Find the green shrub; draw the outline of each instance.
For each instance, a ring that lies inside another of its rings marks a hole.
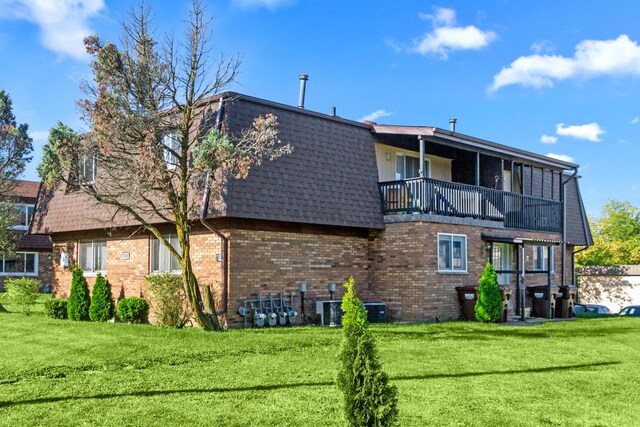
[[[149,306],[147,302],[144,298],[132,297],[126,298],[119,301],[117,305],[117,316],[123,321],[131,323],[148,323],[148,318]]]
[[[39,280],[30,278],[14,278],[10,279],[7,279],[4,284],[5,286],[7,297],[12,303],[18,306],[24,315],[30,315],[32,307],[36,302],[41,284]]]
[[[93,289],[89,311],[89,316],[92,321],[106,321],[112,318],[114,314],[114,305],[111,296],[111,290],[110,285],[106,278],[99,273],[98,272]]]
[[[150,304],[154,311],[155,321],[159,326],[172,327],[182,327],[187,321],[190,314],[185,295],[181,276],[169,273],[149,275],[145,278],[146,282],[146,287],[150,294]]]
[[[68,319],[68,301],[61,298],[56,299],[50,299],[46,301],[44,305],[45,313],[48,317],[56,319]]]
[[[70,294],[68,302],[68,318],[72,320],[81,321],[89,320],[89,313],[90,301],[91,303],[87,282],[83,274],[82,268],[74,268],[72,274],[72,281]]]
[[[478,298],[475,307],[475,312],[477,320],[483,322],[496,322],[500,320],[503,312],[503,303],[501,291],[498,283],[496,270],[488,262],[479,281]]]
[[[337,383],[343,394],[345,415],[349,425],[354,426],[388,426],[394,424],[398,414],[397,403],[397,387],[388,384],[388,376],[382,369],[378,357],[374,340],[367,328],[367,315],[363,303],[356,297],[353,276],[344,285],[347,291],[342,300],[342,312],[343,339],[339,358],[341,366],[338,374]]]

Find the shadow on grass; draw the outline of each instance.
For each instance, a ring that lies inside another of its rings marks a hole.
[[[138,391],[126,393],[100,394],[85,396],[71,396],[47,397],[16,401],[0,401],[0,409],[14,406],[61,402],[66,401],[97,399],[106,399],[126,397],[148,397],[181,394],[242,392],[253,391],[268,391],[309,387],[333,386],[335,383],[331,381],[315,382],[238,387],[219,387],[196,389],[162,390]],[[618,360],[610,362],[599,362],[593,363],[513,370],[456,373],[448,374],[430,374],[410,376],[399,376],[391,378],[391,381],[428,380],[435,379],[478,377],[490,375],[512,375],[532,373],[544,373],[548,372],[603,367],[621,364]]]

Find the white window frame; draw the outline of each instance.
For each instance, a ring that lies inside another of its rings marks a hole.
[[[97,165],[97,154],[87,154],[82,156],[79,160],[79,168],[80,172],[79,179],[81,185],[90,185],[94,183],[96,179]],[[90,157],[91,164],[90,166],[91,176],[90,178],[85,174],[87,163]]]
[[[22,223],[18,224],[8,227],[9,229],[14,230],[27,230],[31,221],[30,220],[28,212],[29,208],[35,208],[35,205],[31,204],[15,204],[14,207],[17,211],[21,211],[22,215]],[[35,213],[35,209],[32,214]]]
[[[0,265],[1,267],[0,272],[0,276],[8,276],[31,277],[37,277],[39,270],[39,257],[37,252],[16,252],[16,255],[25,255],[25,259],[27,255],[34,255],[34,272],[26,272],[26,262],[24,263],[23,272],[5,272],[5,266],[6,256],[0,256]]]
[[[452,274],[468,274],[468,260],[467,241],[468,243],[467,235],[462,234],[444,233],[437,233],[437,267],[439,273]],[[450,243],[451,269],[441,269],[439,259],[440,261],[440,240],[448,238],[451,244]],[[454,267],[453,259],[453,243],[454,239],[461,239],[463,243],[462,248],[463,252],[462,257],[463,264],[463,268],[458,269]]]
[[[83,264],[80,259],[81,254],[83,253],[80,248],[82,244],[91,244],[91,269],[87,270],[83,269],[84,276],[91,277],[95,276],[99,273],[106,276],[107,268],[107,239],[92,239],[90,240],[78,240],[78,263],[81,268]],[[101,243],[104,242],[105,250],[104,268],[100,270],[95,270],[95,251],[96,243]]]
[[[160,257],[160,252],[164,252],[164,256],[166,260],[169,260],[169,267],[173,256],[162,242],[154,236],[152,234],[150,237],[149,252],[149,270],[151,274],[162,274],[164,273],[181,274],[181,269],[171,270],[173,269],[158,269],[154,270],[153,267],[155,259]],[[174,238],[177,243],[177,235],[174,233],[167,234],[163,234],[163,236],[170,244]],[[159,253],[155,253],[153,241],[157,242],[157,246]],[[172,244],[172,246],[177,247]],[[179,246],[179,242],[177,245]]]
[[[419,163],[419,156],[403,152],[396,152],[395,159],[395,174],[396,180],[412,179],[414,178],[406,178],[406,169],[407,171],[406,158],[408,157],[417,158]],[[425,156],[425,161],[427,169],[425,176],[427,178],[431,178],[431,163],[430,159]],[[404,178],[402,178],[397,166],[398,164],[398,157],[403,157]]]
[[[163,147],[163,156],[165,164],[168,170],[172,170],[176,168],[178,159],[178,151],[180,147],[178,132],[171,132],[164,135],[161,140]]]
[[[550,272],[554,274],[554,258],[555,252],[553,246],[533,245],[533,271],[541,271],[546,272],[549,260],[547,252],[547,248],[551,248],[550,268]],[[540,255],[542,254],[541,264],[539,266],[540,260]]]

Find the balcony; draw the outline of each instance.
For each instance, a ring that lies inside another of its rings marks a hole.
[[[427,178],[413,178],[405,180],[382,182],[379,185],[383,214],[416,213],[426,213],[437,215],[479,219],[500,222],[506,228],[550,232],[562,232],[562,202],[482,187]]]

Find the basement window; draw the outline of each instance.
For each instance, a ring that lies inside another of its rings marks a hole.
[[[99,272],[104,274],[106,271],[107,251],[106,253],[107,244],[106,240],[85,240],[79,241],[78,248],[78,259],[80,267],[85,273],[94,274]]]
[[[178,260],[161,241],[154,236],[151,236],[150,243],[150,269],[152,273],[163,273],[165,272],[180,273],[181,269]],[[178,253],[180,250],[178,239],[176,234],[163,234],[163,236],[171,245]]]
[[[447,234],[438,233],[438,271],[445,273],[467,273],[467,235]]]

